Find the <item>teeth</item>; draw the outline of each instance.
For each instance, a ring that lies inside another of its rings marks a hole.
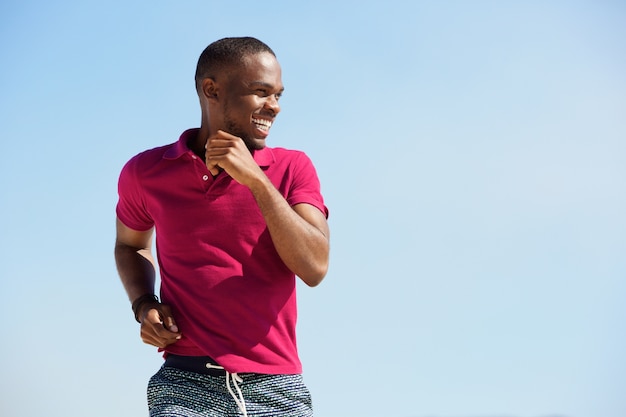
[[[265,130],[267,130],[271,127],[272,123],[271,121],[263,119],[253,119],[253,122],[261,128]]]

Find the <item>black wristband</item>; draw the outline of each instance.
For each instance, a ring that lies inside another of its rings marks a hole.
[[[153,302],[159,303],[159,300],[157,296],[153,294],[144,294],[133,301],[132,306],[131,307],[135,317],[135,320],[139,323],[141,323],[138,316],[140,308],[143,304],[148,303],[155,303]]]

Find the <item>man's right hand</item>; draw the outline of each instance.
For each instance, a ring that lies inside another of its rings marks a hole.
[[[143,307],[138,315],[141,323],[141,337],[144,343],[163,348],[180,340],[182,336],[171,313],[171,310],[169,306],[155,302],[147,304]]]

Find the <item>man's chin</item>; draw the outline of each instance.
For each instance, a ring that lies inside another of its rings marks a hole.
[[[266,147],[266,143],[265,139],[257,138],[245,138],[244,142],[250,151],[259,150],[263,149]]]

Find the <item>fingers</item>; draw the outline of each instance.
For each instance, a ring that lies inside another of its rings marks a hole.
[[[211,164],[207,163],[207,167],[209,171],[214,177],[218,175],[220,171],[219,166],[217,163],[213,163]]]
[[[217,176],[219,174],[220,170],[226,168],[221,165],[227,165],[227,161],[228,155],[234,147],[236,147],[238,142],[242,142],[240,138],[220,130],[219,130],[217,134],[209,138],[208,139],[205,145],[205,160],[208,169],[213,176]]]
[[[238,137],[220,130],[217,134],[208,138],[205,147],[205,153],[207,157],[216,157],[226,155],[235,148],[243,146],[245,149],[245,145],[242,139]]]
[[[149,310],[145,315],[141,323],[141,337],[144,343],[156,346],[162,348],[179,340],[182,336],[171,313],[169,306],[165,305],[160,305]]]
[[[229,141],[236,140],[240,140],[240,138],[239,137],[222,130],[218,130],[216,134],[212,137],[208,139],[210,140],[212,139],[216,139],[231,140]]]
[[[169,306],[163,306],[161,317],[162,323],[163,321],[163,326],[170,332],[175,333],[179,333],[179,331],[174,319],[171,313]]]
[[[262,175],[262,172],[249,149],[241,138],[220,130],[217,134],[209,138],[205,146],[205,157],[206,165],[211,174],[215,176],[222,170],[226,171],[233,179],[241,184],[248,186]]]

